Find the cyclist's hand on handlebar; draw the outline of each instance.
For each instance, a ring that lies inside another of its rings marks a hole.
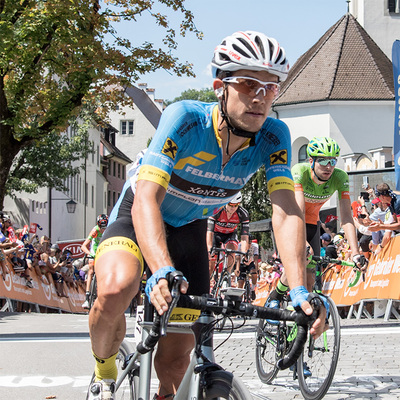
[[[307,315],[312,315],[313,311],[312,307],[308,300],[310,294],[304,286],[299,286],[290,290],[290,295],[292,303],[295,308],[301,308],[303,312]],[[320,307],[318,315],[316,319],[313,323],[310,329],[310,334],[316,339],[325,331],[329,328],[329,324],[327,322],[327,312],[328,304],[324,298],[320,296],[321,300],[325,307]]]
[[[357,266],[359,268],[362,270],[365,270],[368,264],[368,260],[366,259],[364,255],[356,254],[358,255],[353,256],[353,261]]]
[[[172,300],[171,294],[169,290],[168,283],[166,276],[169,272],[175,271],[175,268],[168,266],[160,269],[155,272],[147,281],[145,289],[145,293],[158,313],[161,315],[168,310],[168,305]],[[185,278],[182,283],[180,291],[184,294],[187,292],[188,284]]]

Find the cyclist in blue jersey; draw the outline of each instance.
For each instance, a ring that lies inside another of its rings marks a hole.
[[[149,272],[145,291],[158,313],[163,314],[171,297],[165,277],[171,270],[181,270],[187,279],[181,290],[189,294],[200,295],[209,292],[208,256],[206,240],[207,218],[233,199],[255,172],[264,164],[273,213],[272,218],[280,255],[287,272],[293,302],[308,314],[312,312],[305,286],[305,228],[304,219],[295,199],[294,186],[290,169],[291,143],[289,130],[283,122],[268,117],[271,106],[279,91],[279,82],[286,79],[289,67],[284,51],[275,40],[257,32],[235,32],[216,47],[212,61],[214,78],[213,86],[219,102],[208,104],[196,101],[184,101],[173,104],[164,111],[155,135],[130,183],[125,185],[117,210],[113,210],[113,222],[109,224],[96,253],[96,273],[98,285],[98,297],[89,315],[91,343],[96,362],[95,370],[96,378],[89,390],[89,399],[112,399],[117,372],[115,361],[119,346],[125,335],[125,321],[124,312],[139,289],[141,275],[146,261]],[[160,340],[154,362],[160,385],[155,399],[172,398],[186,370],[194,343],[192,335],[170,334]],[[317,336],[325,329],[326,312],[323,308],[310,330],[312,335]],[[295,238],[288,243],[288,236]]]

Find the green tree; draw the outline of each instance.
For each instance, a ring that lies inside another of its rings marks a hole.
[[[44,149],[56,149],[49,144],[55,145],[54,137],[47,139],[47,135],[61,133],[73,118],[77,116],[85,104],[89,110],[101,104],[96,110],[103,118],[115,104],[125,105],[130,100],[124,95],[122,88],[135,82],[142,74],[163,68],[176,74],[194,76],[190,64],[180,62],[172,54],[177,45],[176,39],[177,33],[169,23],[166,12],[180,12],[182,17],[179,33],[183,36],[192,31],[200,38],[201,34],[195,27],[192,13],[184,8],[184,0],[111,0],[104,2],[97,0],[17,0],[0,0],[0,7],[0,209],[3,209],[5,195],[12,188],[34,189],[35,185],[28,182],[29,170],[22,170],[27,174],[25,182],[17,182],[23,165],[31,160],[37,149],[44,158]],[[133,23],[144,16],[150,16],[164,31],[163,45],[159,48],[147,41],[133,43],[117,34],[114,24],[124,20]],[[42,181],[35,183],[51,186],[52,182],[42,173]],[[61,153],[65,155],[76,143],[71,142]],[[68,165],[68,156],[63,165]],[[25,150],[25,154],[16,155]],[[113,91],[109,88],[120,88]]]
[[[272,213],[272,209],[268,194],[265,168],[264,166],[258,170],[247,183],[242,190],[243,203],[243,207],[247,209],[250,215],[250,221],[253,222],[268,218],[271,218]],[[259,245],[266,249],[272,249],[273,247],[271,235],[269,232],[258,232],[253,234],[254,237],[258,239]]]
[[[189,89],[181,93],[181,95],[172,100],[168,100],[164,103],[167,105],[183,100],[196,100],[204,102],[216,102],[217,98],[212,88],[207,88],[199,90],[193,89]]]

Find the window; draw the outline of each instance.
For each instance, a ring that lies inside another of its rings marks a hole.
[[[97,155],[97,166],[101,165],[100,164],[100,153],[99,146],[97,146],[97,153],[96,151]]]
[[[113,191],[113,206],[115,206],[116,202],[116,192]]]
[[[390,13],[400,13],[400,0],[388,0],[388,8]]]
[[[117,171],[117,177],[120,178],[121,178],[121,166],[118,162]]]
[[[116,163],[117,162],[113,161],[113,175],[115,178],[116,174]]]
[[[122,180],[125,180],[125,166],[122,166]]]
[[[91,189],[91,207],[94,208],[94,187],[92,184]]]
[[[299,150],[298,155],[298,162],[306,162],[308,160],[307,151],[307,145],[303,145]]]
[[[134,121],[130,120],[123,120],[125,121],[121,121],[121,125],[120,130],[121,134],[124,135],[128,134],[129,135],[133,135]]]
[[[107,204],[110,208],[111,204],[111,192],[112,191],[108,190],[108,197]]]

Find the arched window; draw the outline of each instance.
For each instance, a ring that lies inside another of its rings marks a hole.
[[[301,146],[298,153],[298,159],[299,163],[304,162],[306,162],[308,160],[307,151],[307,144]]]

